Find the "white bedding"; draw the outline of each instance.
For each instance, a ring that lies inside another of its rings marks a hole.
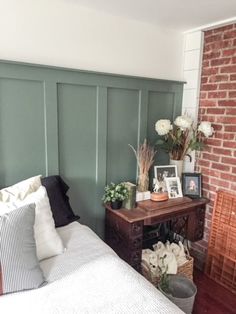
[[[57,229],[67,249],[65,253],[41,262],[41,267],[49,284],[39,289],[1,296],[0,299],[0,313],[49,314],[85,314],[140,313],[178,314],[183,312],[162,295],[159,291],[128,265],[124,262],[103,242],[88,228],[76,222],[64,227]]]

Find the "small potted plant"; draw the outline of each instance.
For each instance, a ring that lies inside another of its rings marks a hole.
[[[104,194],[102,198],[103,202],[106,203],[110,203],[112,209],[117,209],[121,208],[122,204],[122,203],[128,196],[128,190],[124,183],[114,184],[116,183],[110,183],[109,185],[105,186],[104,190]]]

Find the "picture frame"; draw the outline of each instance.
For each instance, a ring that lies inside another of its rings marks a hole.
[[[177,166],[175,165],[162,165],[158,166],[154,166],[154,192],[158,192],[156,193],[162,192],[166,192],[167,190],[165,179],[165,178],[170,177],[177,177]]]
[[[202,194],[201,184],[202,180],[202,176],[201,173],[182,173],[182,185],[183,195],[187,196],[191,198],[201,198]]]
[[[165,179],[168,195],[169,199],[177,198],[182,197],[183,197],[181,184],[180,182],[180,178],[178,177],[166,177]]]

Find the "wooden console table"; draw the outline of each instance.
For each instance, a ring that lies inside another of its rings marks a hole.
[[[143,246],[143,236],[145,226],[150,226],[169,221],[173,222],[173,231],[182,235],[187,239],[194,242],[202,239],[203,237],[205,213],[205,208],[209,200],[204,198],[196,199],[192,200],[186,197],[173,199],[162,202],[154,202],[149,200],[138,202],[136,208],[129,210],[125,209],[115,210],[106,205],[105,230],[105,240],[108,245],[113,248],[116,253],[138,271],[140,271],[142,250]]]

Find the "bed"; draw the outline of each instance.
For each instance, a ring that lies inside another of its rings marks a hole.
[[[117,256],[115,252],[100,239],[91,229],[86,226],[74,221],[62,227],[56,229],[66,249],[63,253],[57,255],[50,258],[43,259],[40,263],[40,267],[47,282],[40,288],[11,293],[0,296],[0,312],[3,313],[45,314],[100,313],[160,313],[177,314],[183,312],[165,297],[151,284],[143,277]]]

